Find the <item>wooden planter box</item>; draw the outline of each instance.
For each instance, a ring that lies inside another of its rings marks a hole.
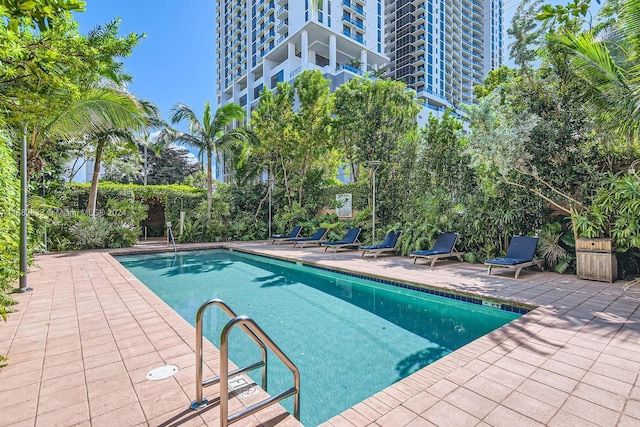
[[[576,250],[583,251],[611,252],[615,252],[615,245],[613,239],[609,238],[592,238],[594,239],[579,238],[576,244]]]
[[[577,276],[582,279],[591,280],[602,281],[611,283],[617,279],[617,262],[615,254],[615,247],[613,239],[601,239],[579,239],[576,243],[576,252]]]

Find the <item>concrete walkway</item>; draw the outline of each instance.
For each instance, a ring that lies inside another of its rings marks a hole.
[[[525,270],[516,281],[511,270],[497,270],[489,277],[482,266],[444,261],[432,268],[413,264],[409,258],[395,257],[362,260],[356,252],[328,254],[317,248],[298,249],[257,242],[227,244],[243,250],[322,265],[465,294],[539,307],[515,321],[471,343],[326,422],[325,426],[472,426],[556,425],[561,426],[640,426],[640,286],[624,291],[622,281],[611,284],[580,280],[572,276]],[[219,425],[217,400],[207,409],[196,413],[187,408],[194,398],[195,330],[104,251],[39,255],[27,281],[36,291],[17,295],[18,311],[10,314],[7,322],[0,323],[0,354],[9,355],[9,365],[0,370],[0,425],[95,425],[126,426]],[[277,405],[233,425],[300,425]],[[148,381],[145,376],[151,369],[167,364],[179,366],[177,375],[160,381]],[[265,397],[260,391],[250,395],[239,391],[231,401],[231,412]],[[218,351],[208,344],[205,353],[207,377],[218,368]],[[215,387],[205,389],[205,397],[217,396]]]

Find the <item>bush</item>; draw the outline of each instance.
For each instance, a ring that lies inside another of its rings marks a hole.
[[[87,249],[104,248],[106,247],[111,235],[111,224],[103,217],[80,217],[78,221],[69,228],[69,233],[74,249]]]
[[[9,147],[8,142],[4,134],[0,133],[0,251],[0,315],[6,312],[8,306],[15,303],[8,294],[19,275],[19,222],[20,218],[19,199],[19,183],[17,179],[18,172]]]

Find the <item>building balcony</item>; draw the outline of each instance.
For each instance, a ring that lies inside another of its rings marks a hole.
[[[417,36],[413,42],[412,43],[415,47],[415,45],[424,44],[424,42],[426,39],[424,34],[420,34],[422,35]]]
[[[343,6],[349,9],[349,11],[354,12],[358,15],[363,19],[364,19],[365,15],[363,7],[350,0],[343,0]]]
[[[288,18],[279,23],[276,28],[277,31],[281,33],[284,32],[286,32],[288,29]]]
[[[366,29],[363,23],[353,19],[345,15],[343,17],[343,21],[364,31],[366,31]]]
[[[366,45],[363,36],[355,32],[350,31],[345,29],[342,33],[344,35],[364,45]]]
[[[276,16],[282,19],[288,16],[288,4],[284,4],[286,5],[281,6],[276,13]]]
[[[284,33],[286,34],[282,34],[279,38],[278,36],[277,43],[278,44],[279,44],[283,42],[289,35],[288,33]]]
[[[420,46],[417,46],[413,52],[412,51],[412,56],[424,56],[425,52],[425,49],[424,44]]]

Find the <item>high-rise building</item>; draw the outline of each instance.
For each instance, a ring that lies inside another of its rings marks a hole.
[[[404,81],[408,86],[416,91],[417,95],[431,111],[442,111],[444,107],[455,107],[460,104],[474,102],[473,86],[481,84],[489,71],[502,65],[502,0],[387,0],[385,11],[385,52],[391,60],[386,75],[393,79]]]
[[[222,105],[232,102],[245,107],[249,111],[256,106],[263,87],[274,88],[279,81],[293,81],[298,73],[306,69],[319,69],[331,82],[332,90],[355,76],[383,68],[387,77],[403,81],[414,90],[425,107],[417,121],[424,122],[430,112],[440,113],[445,108],[473,102],[473,86],[481,83],[489,71],[502,65],[503,37],[502,0],[317,0],[315,8],[310,0],[217,0],[217,104]]]
[[[297,74],[306,69],[319,69],[331,82],[332,90],[355,76],[378,69],[389,62],[384,52],[383,38],[384,9],[383,0],[318,0],[313,8],[310,0],[218,0],[217,11],[217,103],[222,105],[232,102],[246,107],[248,111],[257,104],[261,90],[265,87],[274,89],[278,82],[294,80]]]

